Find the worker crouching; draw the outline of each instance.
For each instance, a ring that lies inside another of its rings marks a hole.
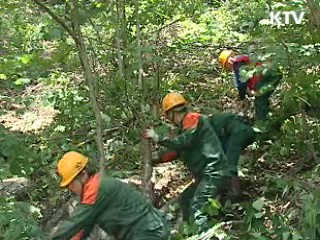
[[[165,221],[160,214],[147,200],[143,198],[142,194],[133,187],[116,179],[102,176],[91,169],[88,164],[89,160],[87,157],[77,152],[67,152],[58,163],[57,170],[62,179],[60,185],[62,188],[66,188],[76,195],[80,197],[81,201],[70,219],[58,229],[53,238],[54,240],[71,239],[84,239],[88,236],[96,224],[108,234],[113,236],[118,240],[167,240],[169,233],[168,227]]]
[[[183,211],[183,218],[190,223],[195,223],[199,232],[205,231],[208,227],[208,217],[205,209],[210,199],[216,199],[219,192],[226,184],[230,175],[230,170],[224,153],[217,135],[211,125],[208,117],[197,113],[189,112],[187,108],[187,103],[184,97],[178,93],[170,93],[164,97],[162,104],[162,109],[167,119],[179,128],[175,137],[170,137],[159,134],[152,128],[146,129],[144,137],[151,139],[155,142],[169,149],[159,157],[159,162],[167,162],[178,158],[183,161],[192,173],[196,181],[185,190],[182,194],[180,203]]]

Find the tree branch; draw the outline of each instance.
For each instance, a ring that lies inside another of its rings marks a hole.
[[[54,20],[61,26],[66,30],[73,39],[78,46],[79,44],[78,40],[75,34],[69,26],[59,17],[48,8],[45,4],[38,0],[33,0],[40,8],[41,9],[49,14],[52,18]]]

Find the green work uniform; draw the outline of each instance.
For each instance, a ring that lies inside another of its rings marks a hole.
[[[233,68],[235,76],[235,83],[238,90],[240,99],[244,99],[246,95],[247,90],[254,91],[255,93],[255,106],[256,118],[258,121],[262,121],[266,120],[269,109],[269,99],[272,94],[282,78],[282,74],[279,69],[275,68],[269,64],[266,64],[261,62],[257,62],[254,64],[252,64],[249,56],[236,56],[233,63]],[[254,73],[252,76],[252,71]]]
[[[254,103],[255,107],[255,111],[257,120],[266,120],[267,115],[269,111],[269,107],[270,103],[269,99],[282,78],[282,74],[280,71],[272,70],[267,70],[262,79],[260,82],[258,82],[256,86],[258,94],[256,95]]]
[[[106,177],[100,178],[95,185],[89,182],[85,185],[81,202],[70,219],[58,230],[53,239],[69,239],[79,233],[79,231],[83,233],[79,240],[89,235],[95,224],[96,224],[109,235],[115,236],[117,240],[164,240],[168,239],[169,232],[165,220],[161,217],[159,212],[133,187],[116,179]]]
[[[161,135],[159,137],[159,144],[178,153],[181,160],[185,163],[196,179],[196,184],[193,188],[192,194],[182,194],[181,203],[184,214],[184,219],[189,221],[189,217],[195,222],[198,227],[199,231],[206,229],[207,225],[207,218],[206,214],[203,210],[209,199],[215,199],[219,190],[225,183],[230,174],[226,158],[217,135],[211,125],[209,119],[205,116],[195,113],[187,113],[180,128],[176,137],[171,138]],[[187,193],[190,189],[189,187],[186,191]]]
[[[247,147],[248,145],[252,144],[255,138],[255,133],[251,125],[245,122],[241,117],[231,113],[220,113],[214,115],[210,117],[210,121],[218,136],[221,142],[223,148],[226,154],[227,159],[233,176],[237,176],[238,172],[237,168],[240,155],[243,149]]]

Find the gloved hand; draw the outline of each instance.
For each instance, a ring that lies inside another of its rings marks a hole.
[[[151,157],[153,161],[156,161],[160,158],[159,153],[158,151],[154,151],[151,153]]]
[[[159,135],[157,134],[153,128],[148,128],[150,129],[146,129],[144,132],[144,138],[146,139],[150,139],[157,143],[159,139]]]
[[[256,91],[254,90],[248,90],[248,96],[251,97],[255,96],[256,95]]]
[[[154,151],[151,153],[152,163],[153,165],[157,165],[157,164],[161,163],[161,157],[159,152],[158,151]]]

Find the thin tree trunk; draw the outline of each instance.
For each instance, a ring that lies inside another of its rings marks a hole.
[[[136,20],[136,32],[137,50],[138,72],[138,83],[140,88],[142,92],[142,100],[143,100],[142,104],[144,104],[144,98],[145,94],[144,89],[144,83],[142,77],[143,73],[142,62],[141,45],[140,28],[139,9],[139,0],[135,0],[135,4]],[[143,105],[141,108],[142,108],[143,111]]]
[[[143,189],[144,195],[153,201],[153,186],[151,180],[153,168],[152,165],[151,143],[149,139],[144,139],[143,142]],[[142,116],[145,116],[146,113],[145,108],[145,87],[143,79],[142,57],[141,48],[140,24],[139,11],[139,0],[135,0],[136,23],[136,29],[137,53],[138,68],[138,82],[141,92],[142,101],[141,102],[141,108]],[[146,118],[144,118],[143,125],[145,128],[147,124]]]
[[[103,148],[102,129],[102,122],[101,113],[97,102],[95,89],[94,86],[94,77],[90,67],[90,62],[88,57],[84,40],[80,27],[78,19],[79,15],[79,11],[78,0],[73,0],[73,4],[72,15],[71,19],[74,26],[74,30],[66,24],[65,21],[51,11],[45,4],[38,0],[33,0],[40,8],[46,12],[59,24],[66,30],[73,39],[76,45],[81,64],[84,72],[85,79],[89,89],[89,96],[92,107],[94,112],[96,123],[96,141],[100,157],[99,163],[100,167],[101,174],[103,174],[104,168],[105,156]]]
[[[153,184],[151,180],[153,169],[151,157],[151,144],[150,140],[144,138],[143,143],[143,188],[144,195],[148,198],[153,202],[154,201],[153,190]]]
[[[116,16],[117,22],[116,37],[117,55],[118,61],[119,75],[120,79],[125,80],[124,69],[123,56],[121,40],[121,26],[120,22],[121,16],[121,11],[118,0],[117,2],[116,0]]]
[[[97,133],[96,137],[97,145],[100,157],[99,162],[100,174],[103,175],[104,171],[105,156],[104,154],[102,134],[102,121],[101,114],[96,97],[96,93],[94,85],[94,76],[92,72],[90,67],[90,63],[85,44],[83,36],[81,30],[79,22],[79,9],[78,0],[73,0],[72,20],[74,25],[74,31],[79,43],[77,47],[78,47],[78,52],[79,56],[84,72],[85,77],[89,90],[89,95],[90,99],[94,112],[96,120],[96,133]]]
[[[127,50],[128,46],[128,33],[127,29],[126,10],[126,1],[124,0],[118,0],[120,5],[119,7],[120,15],[120,22],[121,30],[120,34],[121,34],[122,45],[122,49],[125,51]],[[125,72],[124,73],[127,80],[132,78],[132,76],[127,74],[126,70],[128,69],[129,65],[128,58],[125,53],[124,55],[123,53],[123,64]]]
[[[300,111],[302,115],[303,125],[303,132],[306,142],[307,145],[311,154],[312,159],[315,163],[319,163],[319,162],[315,148],[313,142],[313,136],[312,138],[310,127],[307,121],[308,121],[307,115],[305,110],[301,102],[300,104]],[[303,102],[304,103],[309,105],[310,106],[311,106],[307,101],[301,98],[300,98]]]

